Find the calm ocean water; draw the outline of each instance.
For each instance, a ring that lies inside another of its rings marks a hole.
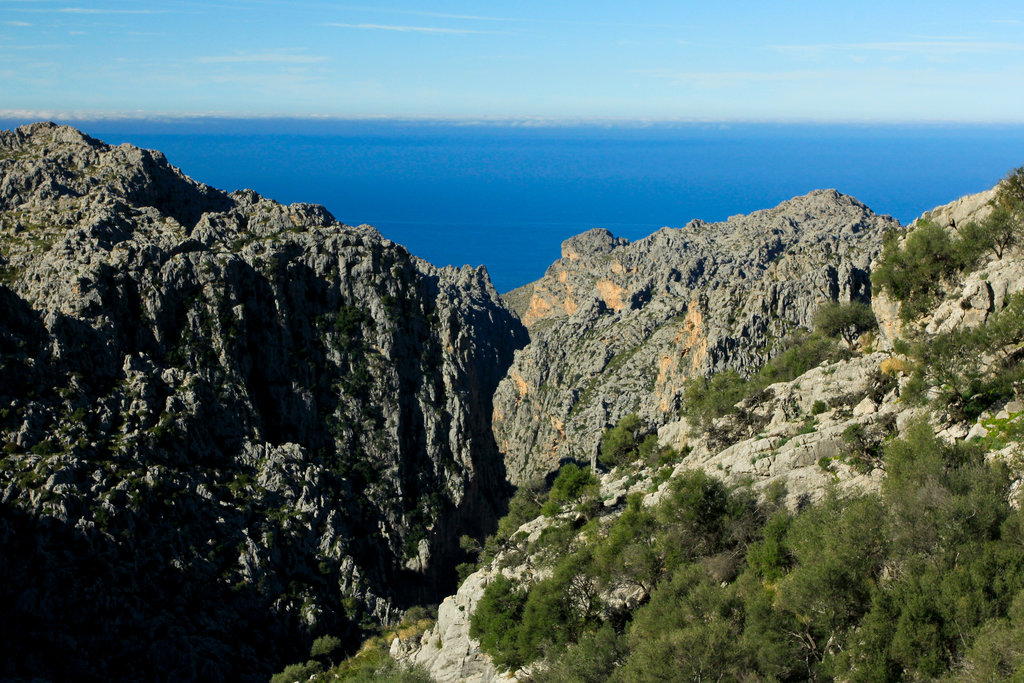
[[[172,163],[197,180],[228,190],[250,188],[281,202],[307,201],[325,205],[340,221],[350,224],[371,223],[384,235],[435,264],[486,264],[499,291],[506,291],[541,276],[565,238],[594,226],[634,240],[666,225],[679,227],[694,218],[713,221],[763,208],[818,188],[835,188],[905,223],[929,208],[990,187],[1013,167],[1024,165],[1024,126],[976,125],[621,124],[615,125],[539,126],[376,121],[196,120],[173,122],[119,121],[73,122],[77,127],[110,143],[126,142],[163,151]],[[23,122],[0,121],[4,129]]]

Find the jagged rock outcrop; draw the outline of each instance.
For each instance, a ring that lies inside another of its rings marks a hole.
[[[695,221],[680,229],[665,228],[632,244],[603,230],[592,230],[565,242],[562,256],[540,280],[505,296],[531,330],[531,344],[516,354],[515,361],[495,394],[494,432],[513,483],[556,469],[563,458],[589,459],[595,454],[602,430],[635,411],[648,423],[663,424],[676,418],[685,379],[730,368],[746,373],[757,369],[790,331],[808,325],[817,307],[825,301],[869,298],[868,264],[880,248],[883,231],[899,226],[893,218],[877,215],[852,198],[828,189],[787,201],[777,207],[713,224]]]
[[[1016,291],[1014,283],[1018,281],[1020,265],[1014,260],[990,259],[991,274],[986,268],[971,272],[961,288],[958,284],[947,287],[946,302],[929,313],[928,320],[918,321],[932,333],[948,330],[963,322],[970,326],[984,322],[988,315],[1000,309],[1006,296]],[[998,187],[983,192],[965,196],[926,212],[909,226],[907,234],[923,221],[929,221],[953,233],[972,222],[980,222],[990,215]],[[872,306],[878,323],[880,347],[891,350],[892,340],[904,336],[906,322],[902,319],[900,305],[887,291],[874,292]],[[986,282],[991,275],[995,275],[991,282]],[[905,243],[906,234],[899,244]]]
[[[770,485],[784,486],[786,504],[791,510],[822,498],[831,486],[864,492],[878,490],[884,474],[878,455],[878,444],[899,431],[898,420],[905,421],[906,408],[898,405],[900,372],[887,367],[888,354],[874,353],[839,362],[824,364],[805,373],[793,381],[770,385],[753,400],[747,399],[740,405],[766,425],[758,434],[720,449],[697,429],[690,429],[685,419],[663,426],[659,434],[662,443],[678,448],[689,447],[689,453],[677,470],[702,469],[731,483],[748,485],[763,495]],[[728,415],[720,421],[736,419]]]
[[[512,675],[497,670],[489,656],[480,649],[478,642],[469,635],[471,617],[487,585],[501,571],[496,568],[487,567],[468,576],[454,595],[445,598],[439,607],[437,623],[420,636],[410,639],[396,638],[391,644],[390,655],[397,661],[420,666],[428,672],[433,680],[441,682],[468,681],[487,683],[516,680]]]
[[[501,304],[484,269],[435,269],[367,227],[344,227],[319,205],[279,205],[248,190],[227,194],[187,179],[158,153],[123,145],[113,148],[67,127],[39,123],[0,134],[0,537],[2,635],[9,652],[0,675],[77,679],[260,679],[305,655],[311,637],[325,633],[358,637],[360,620],[384,620],[408,602],[428,600],[451,584],[450,556],[460,532],[483,533],[501,504],[505,473],[490,430],[491,396],[526,331]]]

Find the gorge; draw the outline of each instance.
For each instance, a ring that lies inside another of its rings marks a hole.
[[[645,509],[657,517],[700,474],[704,495],[721,485],[781,515],[885,489],[896,444],[926,428],[952,447],[972,439],[1005,471],[1007,506],[1020,488],[1018,364],[1024,328],[1016,318],[1024,261],[1015,237],[997,250],[964,226],[991,226],[994,207],[1014,213],[997,189],[938,208],[909,229],[835,190],[817,190],[769,209],[711,224],[698,220],[631,242],[598,228],[569,239],[543,278],[499,297],[484,268],[436,268],[366,226],[344,226],[320,205],[275,203],[249,190],[226,193],[192,181],[157,152],[103,143],[69,127],[40,123],[0,134],[0,492],[1,637],[8,651],[0,676],[11,679],[260,680],[304,660],[318,638],[338,638],[338,647],[309,670],[327,669],[378,637],[377,651],[442,681],[545,678],[541,648],[572,647],[609,630],[626,639],[632,618],[672,576],[666,558],[650,580],[600,582],[592,569],[574,569],[571,579],[591,581],[595,606],[572,639],[505,652],[485,645],[471,618],[489,586],[515,580],[525,595],[562,571],[560,563]],[[779,680],[824,679],[856,625],[823,636],[809,627],[805,669],[776,667]],[[749,547],[725,544],[693,560],[722,587],[748,574]],[[915,238],[930,230],[928,261],[944,268],[906,287],[876,275],[903,257],[895,276],[911,283]],[[877,325],[829,330],[821,311],[858,304],[872,309]],[[435,620],[394,630],[411,609],[440,604]],[[764,544],[766,509],[751,514],[744,542]],[[572,491],[561,474],[589,464],[593,480]],[[882,562],[869,570],[876,590],[900,568]],[[797,565],[781,563],[764,584],[784,586]],[[954,667],[969,657],[966,639],[937,666]],[[937,672],[892,655],[892,672]],[[930,355],[973,329],[989,336],[957,339],[961,351]],[[1007,539],[1005,564],[1021,562],[1020,548]],[[697,537],[663,539],[659,543],[699,547]],[[1015,618],[1003,598],[991,620]],[[1016,594],[1020,578],[1008,575],[1001,594]],[[942,238],[960,249],[947,265]],[[1018,513],[1000,508],[999,523],[1008,526]],[[562,662],[552,653],[547,665],[554,680]],[[626,656],[613,665],[632,681]]]

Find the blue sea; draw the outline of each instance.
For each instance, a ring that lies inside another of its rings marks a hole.
[[[602,227],[634,240],[665,226],[681,227],[694,218],[714,221],[764,208],[819,188],[834,188],[906,223],[932,207],[990,187],[1014,167],[1024,165],[1024,126],[982,125],[729,124],[699,123],[540,125],[498,122],[473,123],[381,120],[191,119],[165,122],[115,120],[70,122],[93,136],[114,144],[124,142],[163,151],[172,163],[197,180],[225,190],[249,188],[283,203],[300,201],[324,204],[344,224],[372,223],[384,235],[437,265],[485,264],[501,293],[536,279],[559,254],[560,243],[569,236],[594,227]],[[0,121],[4,129],[24,121]]]

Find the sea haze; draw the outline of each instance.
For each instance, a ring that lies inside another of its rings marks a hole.
[[[538,278],[559,254],[559,245],[566,237],[597,226],[634,240],[665,226],[681,227],[693,218],[714,221],[764,208],[819,188],[835,188],[905,223],[934,206],[992,186],[1013,167],[1024,165],[1024,125],[907,125],[639,123],[552,125],[496,122],[474,123],[389,121],[188,119],[177,121],[78,121],[68,122],[109,143],[126,142],[163,151],[172,163],[197,180],[227,190],[250,188],[283,203],[300,201],[324,204],[344,224],[369,223],[413,253],[439,265],[486,264],[497,289],[503,292]],[[4,127],[25,123],[6,120]]]

